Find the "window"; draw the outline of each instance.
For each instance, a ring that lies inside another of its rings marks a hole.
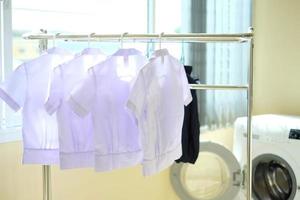
[[[163,31],[173,33],[234,33],[247,32],[251,24],[251,0],[229,0],[225,1],[217,0],[167,0],[163,1],[156,1],[155,10],[155,32],[159,33]],[[249,59],[249,44],[225,43],[182,43],[168,43],[161,45],[171,50],[171,53],[181,60],[183,64],[189,65],[193,65],[193,76],[199,79],[201,83],[206,84],[242,85],[247,84],[247,76]],[[242,116],[246,115],[246,91],[216,91],[208,90],[206,91],[197,91],[198,95],[198,102],[199,114],[202,128],[207,129],[212,129],[231,126],[236,118]]]
[[[1,74],[1,81],[5,80],[5,76],[7,75],[20,64],[26,61],[36,57],[40,54],[37,40],[23,40],[22,35],[31,31],[39,33],[40,29],[44,29],[51,33],[57,33],[61,32],[65,33],[72,32],[88,34],[95,32],[104,34],[109,33],[123,33],[124,31],[135,33],[143,33],[147,32],[147,0],[126,0],[128,1],[114,0],[107,1],[101,0],[86,0],[83,7],[82,1],[60,0],[54,0],[50,1],[44,0],[36,1],[38,0],[0,0],[1,4],[0,16],[1,22],[0,42],[1,42],[0,54],[1,62],[0,70]],[[0,142],[10,141],[21,138],[20,130],[21,126],[21,112],[14,113],[3,101],[0,101]],[[87,46],[87,42],[72,42],[56,41],[56,45],[70,50],[74,52],[78,52]],[[119,47],[119,43],[97,42],[92,42],[90,47],[98,47],[108,54],[113,52]],[[146,52],[147,44],[129,44]],[[50,41],[48,44],[49,48],[54,44]],[[124,46],[130,45],[125,43]]]
[[[0,58],[1,62],[0,63],[0,68],[1,80],[2,82],[7,74],[9,74],[12,69],[12,33],[11,24],[12,26],[11,19],[11,2],[6,0],[0,0]],[[19,124],[20,115],[14,113],[0,100],[0,128],[1,132],[0,137],[0,142],[4,142],[12,140],[19,139],[20,137],[20,122]],[[16,127],[14,122],[18,124]]]
[[[44,0],[0,0],[1,4],[0,14],[1,18],[0,51],[1,64],[0,69],[2,81],[18,65],[39,55],[38,40],[22,40],[22,34],[32,31],[37,33],[42,28],[51,33],[70,32],[89,34],[93,32],[102,33],[121,33],[125,32],[139,33],[152,32],[159,33],[163,32],[168,33],[204,32],[215,33],[226,33],[247,32],[251,22],[251,0],[230,0],[226,1],[212,0],[166,0],[162,1],[148,0],[112,0],[108,1],[100,0],[86,0],[83,5],[81,1],[61,0],[54,0],[50,1]],[[168,48],[171,53],[185,64],[193,65],[193,75],[203,83],[216,84],[245,84],[247,77],[246,69],[248,58],[247,46],[230,44],[194,44],[177,42],[179,43],[163,43],[161,48]],[[226,126],[232,123],[235,118],[245,114],[246,104],[246,93],[236,92],[208,91],[206,92],[198,92],[201,124],[210,127]],[[21,120],[20,112],[15,113],[0,100],[0,142],[10,140],[21,134],[10,134],[20,132]],[[86,47],[87,42],[71,42],[57,41],[55,45],[77,52]],[[99,42],[92,42],[91,46],[100,48],[109,55],[119,47],[119,43]],[[145,52],[150,52],[157,48],[157,44],[136,43],[126,44],[123,46],[133,46]],[[48,47],[54,45],[50,40]]]
[[[187,45],[185,64],[193,65],[193,75],[201,80],[199,82],[208,84],[241,85],[247,84],[247,78],[249,59],[249,43],[240,44],[234,43],[195,43]],[[213,0],[191,0],[182,6],[185,17],[183,23],[186,32],[229,33],[236,33],[247,32],[251,24],[251,0],[229,0],[225,1]],[[201,124],[205,128],[212,129],[231,126],[236,118],[242,116],[246,115],[246,105],[247,100],[245,91],[220,91],[208,90],[206,91],[197,91],[199,98],[198,104]]]
[[[24,52],[21,54],[14,55],[15,58],[23,62],[25,58],[29,59],[37,56],[39,52],[38,49],[38,45],[31,44],[38,41],[27,41],[22,39],[20,35],[33,31],[38,32],[41,28],[53,33],[57,33],[61,32],[66,33],[71,32],[89,34],[94,32],[101,33],[121,33],[125,31],[137,33],[143,33],[147,31],[147,1],[131,0],[124,1],[116,0],[107,1],[91,0],[86,0],[83,5],[81,1],[61,0],[54,0],[50,1],[44,0],[39,1],[33,0],[24,1],[20,0],[14,0],[12,6],[14,41],[14,49],[17,53]],[[56,45],[76,51],[86,47],[86,43],[67,43],[59,41],[61,42]],[[103,45],[106,50],[108,45]],[[51,47],[52,43],[50,41],[49,46]],[[95,46],[99,46],[99,44],[95,44]],[[115,49],[118,44],[115,44]],[[33,47],[36,49],[31,49]]]
[[[181,33],[182,20],[181,19],[182,14],[181,9],[182,4],[185,4],[185,2],[181,0],[164,0],[162,1],[155,1],[155,32],[158,33],[164,32],[165,33]],[[182,43],[162,43],[162,48],[167,48],[170,52],[173,55],[178,58],[181,58]]]

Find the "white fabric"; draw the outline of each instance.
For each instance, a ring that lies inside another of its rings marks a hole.
[[[74,86],[84,79],[87,73],[88,68],[93,66],[104,60],[106,57],[99,49],[89,48],[83,51],[72,60],[55,68],[51,84],[49,98],[45,105],[49,114],[56,112],[58,125],[60,160],[60,167],[63,169],[71,168],[92,167],[94,166],[94,152],[92,118],[90,114],[82,118],[73,112],[69,106],[67,100]]]
[[[132,115],[126,108],[126,103],[128,98],[131,82],[137,74],[139,69],[146,64],[147,60],[140,52],[134,49],[121,49],[104,61],[89,70],[89,75],[79,87],[75,88],[71,95],[69,102],[75,112],[82,116],[91,112],[94,124],[95,138],[95,167],[96,171],[106,171],[135,165],[141,162],[142,158],[142,152],[138,130]]]
[[[17,111],[22,107],[23,123],[23,128],[22,128],[24,148],[23,163],[28,164],[42,164],[46,165],[51,164],[58,164],[59,159],[58,152],[58,141],[56,117],[54,116],[49,116],[44,107],[44,103],[48,96],[51,73],[54,67],[73,58],[73,55],[65,50],[57,48],[52,48],[41,56],[28,62],[24,63],[17,68],[12,74],[0,87],[0,96],[13,110]]]
[[[154,56],[147,65],[144,66],[140,71],[133,85],[128,101],[127,106],[135,114],[142,137],[142,144],[144,152],[143,169],[144,175],[152,175],[168,167],[177,159],[182,155],[181,140],[181,136],[184,114],[184,105],[188,105],[192,99],[189,86],[183,65],[175,58],[169,54],[165,48],[154,52]]]

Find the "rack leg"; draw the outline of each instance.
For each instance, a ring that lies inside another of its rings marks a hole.
[[[43,200],[50,200],[52,199],[51,192],[51,169],[50,165],[44,165],[42,166],[43,186]],[[39,47],[40,53],[47,49],[48,44],[48,40],[46,39],[40,39],[39,42]],[[47,30],[41,29],[41,32],[46,34],[47,32]]]
[[[247,182],[246,180],[247,185],[246,190],[247,188],[247,200],[252,200],[252,118],[253,112],[252,114],[253,106],[253,47],[254,49],[253,37],[250,42],[250,60],[249,65],[248,78],[249,86],[247,92],[248,99],[247,110]],[[253,32],[253,28],[250,28],[250,31]]]
[[[51,170],[50,165],[44,165],[42,166],[43,178],[43,200],[49,200],[53,199],[51,197]]]

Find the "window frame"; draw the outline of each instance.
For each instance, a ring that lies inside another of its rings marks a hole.
[[[12,69],[13,56],[12,53],[13,53],[12,48],[12,11],[11,0],[0,0],[0,59],[1,61],[0,66],[0,70],[1,78],[0,76],[1,83],[4,79],[6,74],[8,74]],[[1,129],[0,134],[0,143],[10,142],[14,141],[18,141],[22,139],[21,131],[21,127],[15,127],[13,128],[7,128]],[[0,121],[2,125],[5,119],[5,103],[1,100],[0,107]]]

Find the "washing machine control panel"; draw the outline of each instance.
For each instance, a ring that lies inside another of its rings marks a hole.
[[[290,129],[289,135],[289,139],[293,139],[300,140],[300,129]]]

